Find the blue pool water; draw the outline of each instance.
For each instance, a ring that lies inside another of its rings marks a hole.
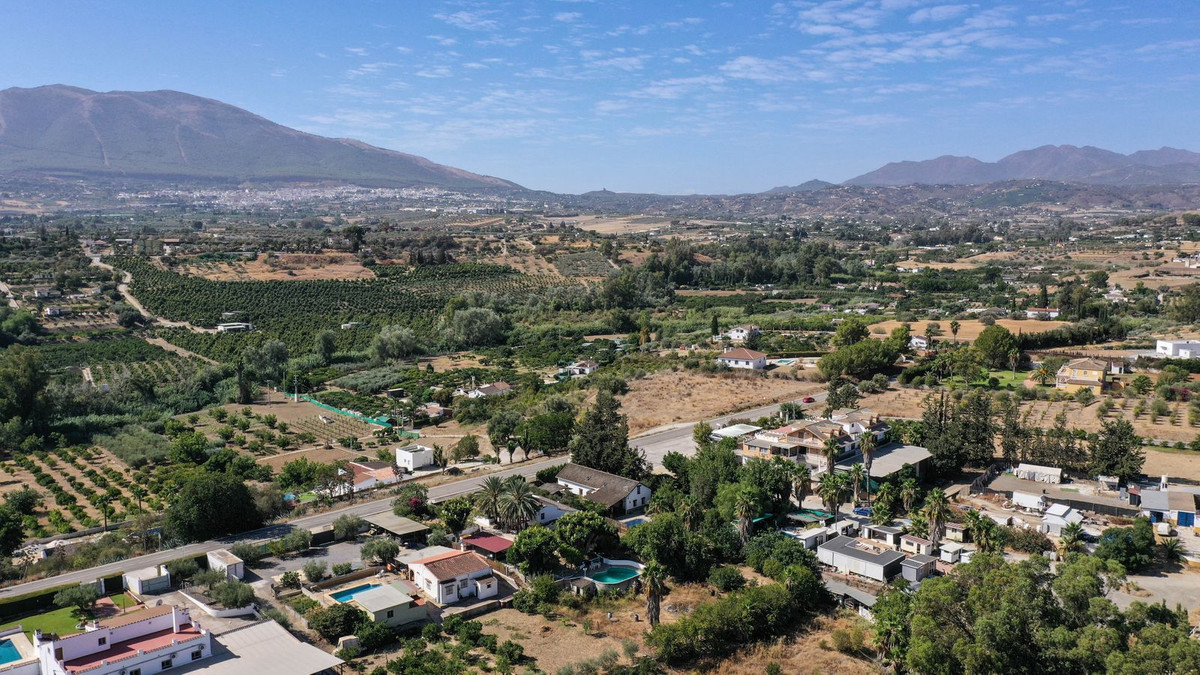
[[[610,566],[598,572],[589,576],[594,582],[602,584],[617,584],[639,575],[639,571],[631,567],[615,566]]]
[[[0,664],[7,664],[21,659],[22,658],[15,644],[9,638],[0,642]]]
[[[376,586],[376,584],[364,584],[330,594],[332,598],[339,603],[345,603],[362,593],[370,590]]]

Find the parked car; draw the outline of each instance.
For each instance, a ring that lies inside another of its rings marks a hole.
[[[804,403],[811,403],[815,402],[815,398],[811,396],[807,396],[802,399],[803,404]]]

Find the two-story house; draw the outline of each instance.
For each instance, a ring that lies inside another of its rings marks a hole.
[[[769,459],[776,456],[808,464],[812,471],[818,473],[830,470],[826,454],[827,443],[831,440],[839,446],[835,461],[852,454],[860,449],[862,435],[870,433],[879,441],[883,440],[889,428],[874,411],[867,409],[842,409],[833,412],[829,418],[802,420],[780,428],[760,432],[742,442],[743,461],[753,458]]]
[[[1108,363],[1100,360],[1089,358],[1074,359],[1059,368],[1056,375],[1056,388],[1073,393],[1083,389],[1090,389],[1093,394],[1099,395],[1108,385],[1108,375],[1110,368]]]
[[[82,672],[92,675],[150,675],[178,668],[212,656],[212,635],[193,622],[188,610],[170,605],[160,605],[139,610],[89,624],[83,632],[61,636],[35,631],[34,644],[44,675],[65,675]]]

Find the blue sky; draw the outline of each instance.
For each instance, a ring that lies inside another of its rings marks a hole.
[[[992,161],[1014,151],[1046,144],[1089,144],[1124,152],[1167,145],[1200,151],[1200,3],[1193,0],[1031,0],[1005,3],[908,0],[822,0],[769,3],[637,0],[468,2],[350,1],[55,2],[8,3],[0,49],[0,87],[64,83],[100,90],[174,89],[222,100],[289,126],[324,135],[351,137],[541,189],[575,192],[597,189],[670,193],[758,191],[818,178],[839,182],[892,161],[958,154]]]

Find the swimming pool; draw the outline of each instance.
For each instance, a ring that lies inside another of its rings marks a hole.
[[[7,664],[21,659],[22,657],[18,649],[11,639],[6,639],[0,642],[0,664]]]
[[[346,589],[330,594],[330,597],[339,603],[344,603],[349,601],[358,595],[376,587],[376,584],[365,584]]]
[[[618,584],[638,576],[641,573],[636,569],[630,567],[618,566],[608,566],[589,577],[596,583],[609,585]]]

